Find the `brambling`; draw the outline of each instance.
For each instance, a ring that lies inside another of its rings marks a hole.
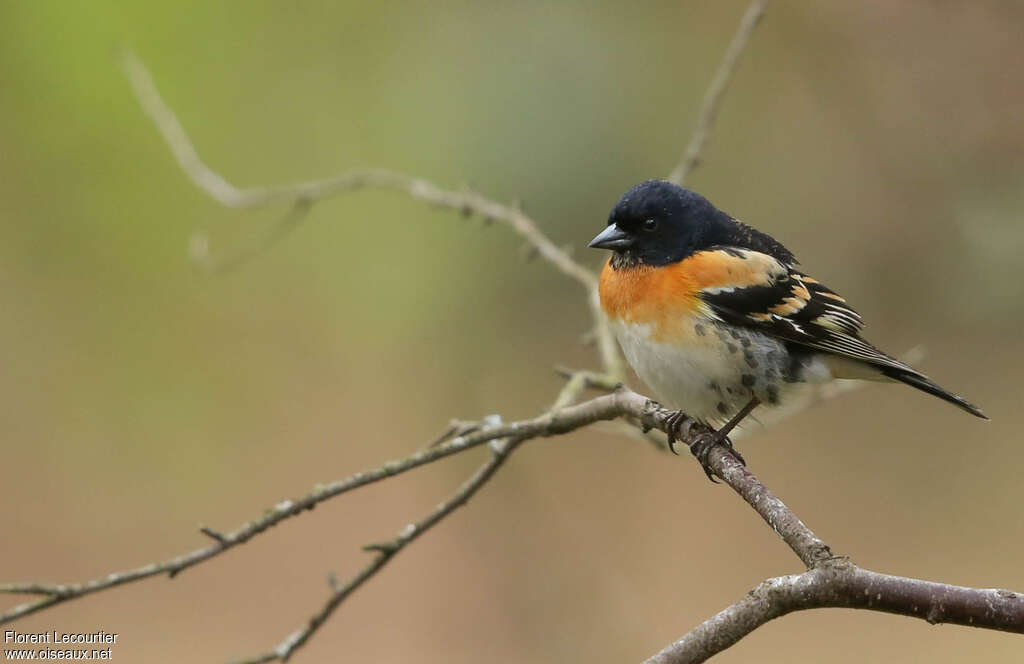
[[[877,349],[861,337],[862,319],[838,294],[795,268],[796,256],[779,242],[724,213],[699,194],[664,181],[649,180],[630,189],[612,209],[607,226],[588,246],[613,250],[601,273],[599,291],[601,304],[628,362],[666,407],[679,408],[669,419],[669,445],[674,453],[676,438],[687,438],[695,424],[706,430],[696,436],[690,448],[711,478],[706,455],[720,442],[733,449],[726,435],[758,405],[782,405],[799,390],[834,379],[899,381],[945,400],[980,418],[988,419],[976,406],[943,388],[918,371]]]

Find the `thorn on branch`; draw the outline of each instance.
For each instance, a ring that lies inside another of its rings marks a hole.
[[[363,546],[361,550],[368,552],[378,552],[389,556],[397,552],[400,547],[397,541],[392,540],[392,541],[376,543],[370,543]]]
[[[201,525],[199,529],[201,533],[213,539],[222,545],[226,544],[226,537],[221,533],[205,525]]]
[[[479,430],[482,426],[486,426],[486,422],[481,422],[452,419],[449,423],[449,427],[442,433],[440,437],[433,441],[428,445],[428,449],[436,447],[451,439],[464,436]]]

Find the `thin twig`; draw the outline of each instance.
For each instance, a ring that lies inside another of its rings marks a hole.
[[[132,53],[124,57],[124,67],[142,107],[155,123],[187,177],[218,202],[229,207],[256,207],[284,201],[292,202],[292,211],[261,245],[270,244],[298,222],[313,203],[343,192],[370,187],[400,190],[416,199],[504,223],[521,235],[540,256],[585,287],[595,326],[604,374],[573,372],[549,411],[537,418],[460,433],[452,440],[381,467],[316,489],[297,501],[283,501],[256,520],[226,534],[204,526],[201,531],[215,543],[179,557],[75,585],[11,584],[0,586],[0,592],[43,595],[43,599],[14,608],[0,616],[0,624],[77,597],[163,573],[171,576],[244,542],[282,520],[298,514],[331,497],[490,441],[492,455],[454,495],[417,523],[408,525],[395,539],[365,546],[375,558],[344,585],[330,574],[331,593],[325,605],[306,624],[274,649],[245,662],[285,660],[304,644],[352,592],[376,574],[397,553],[472,497],[492,476],[517,446],[528,439],[564,434],[597,421],[622,418],[643,428],[665,429],[669,410],[626,388],[573,405],[586,388],[610,389],[623,375],[623,364],[599,305],[596,292],[597,277],[552,243],[518,205],[506,206],[475,193],[443,190],[427,180],[385,170],[359,171],[286,186],[238,189],[204,164],[171,109],[162,101],[148,72]],[[648,661],[664,664],[705,661],[769,620],[792,611],[837,606],[883,611],[922,618],[931,623],[945,622],[1024,633],[1024,597],[1011,591],[968,588],[876,573],[833,555],[828,547],[722,445],[710,451],[709,468],[745,499],[809,568],[805,573],[764,581],[743,600],[716,615]],[[706,94],[697,127],[683,157],[668,179],[681,185],[696,165],[711,133],[721,99],[767,2],[755,0],[749,7]]]
[[[58,604],[127,583],[139,581],[156,575],[167,574],[172,577],[184,570],[217,556],[245,542],[284,520],[298,515],[329,499],[357,488],[371,484],[495,440],[513,437],[525,439],[561,433],[555,426],[566,417],[573,418],[578,413],[587,411],[585,404],[546,413],[536,418],[499,426],[484,428],[419,451],[409,456],[328,484],[319,485],[301,498],[282,500],[259,518],[244,524],[231,532],[221,533],[204,526],[200,531],[215,540],[213,544],[158,563],[151,563],[134,569],[116,572],[78,584],[48,585],[29,583],[0,585],[0,593],[46,595],[44,599],[15,606],[0,615],[0,625]],[[556,399],[556,403],[569,403],[578,396],[570,393],[571,380]]]
[[[492,456],[459,489],[450,499],[442,503],[421,521],[407,525],[394,540],[364,545],[363,550],[377,553],[376,557],[345,584],[341,585],[333,575],[329,575],[332,592],[324,606],[301,628],[292,633],[275,648],[252,658],[238,661],[234,664],[256,664],[278,660],[287,661],[296,650],[304,645],[346,598],[359,587],[375,575],[396,555],[416,538],[448,516],[458,507],[466,503],[493,475],[515,449],[528,439],[526,435],[492,440],[490,446]],[[590,381],[598,381],[599,377],[591,372],[578,372],[567,375],[568,380],[557,396],[548,414],[556,413],[574,402]],[[455,422],[453,428],[465,423]],[[488,416],[494,419],[501,420],[496,416]]]
[[[12,583],[0,585],[0,593],[17,594],[33,594],[59,597],[67,594],[69,590],[67,586],[59,585],[50,585],[34,583],[26,583],[24,584]]]
[[[375,552],[374,559],[349,581],[334,588],[324,606],[311,617],[304,626],[290,635],[272,650],[247,659],[239,660],[235,664],[256,664],[278,660],[287,661],[295,651],[305,645],[308,641],[347,597],[381,570],[390,560],[416,539],[468,501],[496,472],[520,443],[522,439],[506,439],[493,446],[491,456],[450,498],[439,505],[420,521],[409,524],[391,541],[364,546],[364,550]]]
[[[337,587],[331,594],[323,608],[315,613],[303,627],[294,632],[273,650],[250,659],[240,660],[238,664],[254,664],[258,662],[287,661],[331,616],[345,598],[383,569],[390,559],[420,536],[438,524],[445,517],[467,502],[498,470],[522,441],[522,439],[502,440],[498,445],[492,446],[492,455],[473,474],[452,497],[441,503],[419,521],[404,528],[394,539],[387,542],[369,545],[363,548],[377,552],[372,562],[346,583]]]
[[[318,486],[300,498],[283,500],[268,510],[259,518],[244,524],[231,532],[221,533],[204,526],[199,531],[215,540],[213,544],[158,563],[151,563],[134,569],[116,572],[78,584],[52,585],[25,583],[0,585],[0,593],[48,595],[44,599],[15,606],[0,615],[0,625],[58,604],[124,584],[163,574],[173,577],[182,571],[219,555],[245,542],[284,520],[296,516],[326,500],[355,489],[399,474],[494,440],[511,436],[523,431],[538,435],[551,416],[545,415],[530,421],[476,431],[468,435],[457,437],[443,444],[419,451],[403,459],[388,462],[381,466],[328,484]]]
[[[841,605],[917,617],[933,623],[946,622],[1024,633],[1024,596],[1010,591],[966,588],[880,574],[857,567],[844,558],[833,556],[826,545],[725,448],[717,445],[707,459],[712,472],[745,499],[811,570],[829,572],[803,577],[801,582],[812,598],[792,610]],[[644,426],[665,431],[670,412],[643,396],[624,387],[616,391],[530,419],[471,434],[461,441],[456,439],[397,463],[345,480],[345,484],[361,485],[424,463],[427,457],[454,453],[448,446],[467,447],[469,438],[479,444],[487,437],[491,440],[508,439],[519,441],[565,434],[598,421],[627,417]],[[81,586],[60,586],[65,592],[12,610],[1,618],[4,622],[82,595],[168,571],[172,566],[187,567],[200,560],[158,564],[112,575]],[[700,627],[692,638],[686,636],[655,657],[658,664],[700,661],[727,646],[721,626],[712,630]],[[734,642],[774,616],[753,612],[761,603],[746,603],[731,613],[739,617],[727,622],[729,639]],[[205,559],[230,546],[240,537],[237,532],[223,535],[225,542],[189,555]],[[285,517],[274,516],[239,529],[250,537]],[[0,588],[9,592],[59,587],[34,584],[20,584]],[[274,509],[276,513],[294,515],[299,508],[293,504],[283,504]],[[866,589],[874,593],[875,600],[864,600],[855,594]],[[361,572],[369,577],[377,571],[368,567]],[[572,390],[581,389],[582,381],[575,381]],[[823,589],[809,582],[823,583],[828,583]],[[378,551],[390,550],[386,543]]]
[[[239,189],[205,164],[172,109],[164,102],[148,70],[132,51],[123,53],[122,65],[140,104],[160,132],[184,173],[198,187],[224,206],[235,208],[256,208],[283,201],[304,201],[311,204],[344,192],[365,187],[375,187],[401,190],[413,197],[443,207],[507,224],[533,246],[546,259],[589,290],[597,284],[595,275],[575,261],[542,233],[534,222],[517,206],[504,205],[469,190],[458,191],[444,190],[427,180],[383,169],[351,171],[325,178],[286,185]]]
[[[548,238],[518,204],[505,205],[471,190],[446,190],[428,180],[388,170],[376,169],[346,172],[326,178],[285,185],[239,189],[203,162],[187,133],[173,111],[162,98],[149,71],[133,52],[127,50],[122,57],[123,69],[142,108],[158,129],[182,170],[194,185],[224,206],[235,208],[257,208],[280,202],[291,202],[295,208],[251,250],[219,263],[212,261],[208,254],[208,243],[201,237],[197,244],[202,262],[229,269],[276,242],[305,218],[310,207],[317,202],[350,191],[366,188],[378,188],[402,191],[412,198],[468,215],[475,214],[487,220],[501,222],[523,238],[539,256],[581,285],[587,292],[587,300],[594,322],[599,355],[604,371],[619,378],[625,375],[622,359],[597,298],[597,276]]]
[[[768,0],[754,0],[748,7],[704,97],[697,125],[684,154],[667,178],[668,181],[678,185],[683,185],[689,175],[699,163],[701,154],[709,138],[723,98],[735,71],[738,62],[748,43],[750,38],[764,11]]]

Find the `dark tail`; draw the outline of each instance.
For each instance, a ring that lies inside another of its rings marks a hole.
[[[883,374],[893,379],[904,383],[949,402],[977,417],[988,420],[989,418],[977,407],[959,396],[948,391],[933,382],[922,374],[893,367],[879,367]]]

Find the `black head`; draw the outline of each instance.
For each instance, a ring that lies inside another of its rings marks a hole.
[[[614,250],[612,266],[616,268],[640,265],[664,265],[677,262],[698,251],[714,246],[735,246],[754,249],[774,256],[786,262],[796,262],[791,253],[770,237],[738,222],[726,213],[719,210],[700,194],[665,181],[647,180],[629,190],[612,209],[606,229],[591,241],[588,246]]]

